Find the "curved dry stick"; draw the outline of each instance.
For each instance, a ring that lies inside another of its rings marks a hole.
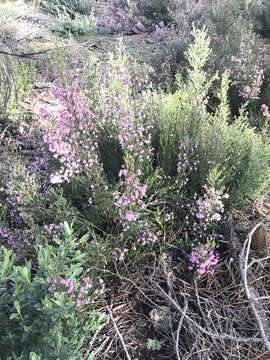
[[[179,341],[180,333],[182,326],[185,315],[188,308],[188,301],[186,300],[183,310],[183,312],[178,325],[176,336],[176,345],[175,343],[177,359],[180,360],[181,360],[179,349]]]
[[[266,348],[270,355],[270,343],[266,334],[262,320],[259,314],[255,304],[258,303],[258,297],[254,296],[255,290],[251,289],[248,284],[247,273],[249,267],[248,262],[252,238],[255,232],[255,231],[263,224],[259,223],[252,229],[247,238],[245,242],[242,250],[239,256],[240,271],[245,288],[247,298],[249,301],[251,309],[256,321],[261,337]]]
[[[122,335],[119,330],[113,317],[113,316],[112,312],[108,306],[107,305],[107,310],[109,314],[110,318],[112,322],[116,332],[122,344],[124,350],[126,354],[128,360],[131,360],[131,358],[129,354],[125,343]]]
[[[186,314],[184,314],[183,310],[179,304],[170,296],[157,284],[156,285],[164,296],[175,308],[177,310],[192,324],[199,330],[206,335],[216,339],[223,340],[239,342],[248,343],[256,342],[257,343],[264,343],[264,341],[260,338],[248,337],[250,338],[238,337],[234,336],[224,333],[226,334],[220,334],[209,331],[204,328],[189,316]]]

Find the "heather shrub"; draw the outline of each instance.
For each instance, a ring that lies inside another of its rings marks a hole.
[[[257,134],[248,125],[248,115],[243,108],[238,118],[233,120],[228,103],[227,93],[229,85],[228,74],[223,74],[221,89],[218,94],[220,103],[215,113],[209,113],[207,109],[208,95],[210,89],[213,85],[216,77],[209,77],[203,69],[206,64],[210,53],[209,46],[209,41],[203,31],[195,31],[195,43],[188,49],[187,56],[189,67],[186,82],[179,80],[179,88],[174,94],[158,95],[158,101],[161,105],[157,115],[158,135],[158,150],[160,165],[168,176],[179,176],[179,182],[191,195],[200,191],[207,182],[208,174],[215,169],[219,170],[220,187],[226,189],[232,201],[239,205],[263,192],[268,187],[269,177],[268,163],[269,159],[269,145],[264,135]]]
[[[169,9],[171,5],[175,3],[175,1],[174,0],[170,0],[165,2],[161,0],[152,0],[148,1],[144,0],[140,0],[135,2],[136,4],[137,11],[139,11],[144,17],[152,22],[152,23],[157,24],[161,22],[161,20],[165,24],[169,24],[172,20]],[[135,6],[131,0],[131,4],[130,7]]]
[[[265,47],[261,39],[254,31],[254,26],[245,0],[225,0],[214,2],[209,0],[203,1],[182,1],[173,2],[168,5],[169,11],[175,34],[182,36],[186,41],[190,43],[189,34],[193,23],[199,28],[205,25],[208,29],[211,40],[212,53],[207,64],[208,69],[213,73],[217,71],[222,72],[229,71],[231,76],[235,83],[232,98],[232,107],[236,114],[243,99],[237,94],[247,86],[251,87],[256,77],[256,67],[267,70],[269,66],[265,53]],[[183,64],[181,56],[176,58],[174,55],[175,50],[174,46],[165,47],[171,55],[171,64],[176,68],[181,69],[179,65]],[[163,38],[170,38],[170,33],[173,29],[169,25],[170,31],[162,22],[153,30],[157,33],[163,34]],[[172,79],[176,78],[173,71]]]
[[[42,124],[43,132],[43,143],[51,155],[53,162],[49,170],[51,174],[50,179],[51,186],[58,186],[64,189],[63,194],[72,207],[76,208],[78,212],[78,218],[83,219],[84,226],[91,224],[99,228],[111,230],[118,221],[117,227],[130,233],[126,240],[131,241],[133,233],[144,235],[142,230],[148,223],[142,214],[146,213],[143,200],[146,195],[146,188],[143,182],[144,172],[150,165],[152,156],[151,143],[151,120],[145,115],[150,107],[146,99],[138,94],[145,85],[141,78],[145,77],[142,71],[138,72],[139,66],[120,48],[117,55],[111,54],[105,63],[93,58],[89,64],[90,72],[86,71],[80,79],[72,72],[69,80],[62,85],[58,84],[54,86],[52,90],[57,103],[56,111],[49,114],[45,112]]]
[[[13,72],[12,74],[10,63],[4,58],[2,58],[0,62],[0,123],[2,126],[4,118],[6,117],[8,112],[10,103],[12,99],[14,92],[14,83]]]
[[[203,14],[203,22],[207,27],[211,35],[213,52],[212,55],[212,62],[211,66],[222,72],[227,71],[231,71],[231,77],[236,81],[238,89],[242,89],[246,86],[250,86],[256,75],[255,65],[260,68],[265,68],[264,46],[260,38],[254,33],[252,21],[246,15],[245,1],[224,0],[217,2],[206,2],[205,8]]]
[[[138,34],[146,32],[150,32],[154,30],[156,25],[161,24],[166,26],[173,21],[170,10],[170,6],[175,5],[175,0],[170,0],[165,2],[160,0],[152,0],[148,1],[142,0],[137,1],[117,0],[109,0],[106,5],[106,9],[104,13],[98,17],[98,24],[113,33],[115,32],[132,33]]]
[[[259,33],[264,37],[268,38],[270,35],[270,23],[269,19],[270,15],[270,6],[268,2],[266,1],[252,0],[249,5],[249,9],[254,24],[255,30]]]
[[[83,267],[84,257],[78,248],[78,244],[70,227],[65,222],[64,227],[64,240],[54,236],[53,244],[36,247],[37,256],[34,264],[30,261],[18,266],[15,256],[10,249],[1,248],[0,267],[0,301],[1,305],[0,320],[2,328],[0,340],[1,346],[0,354],[7,359],[16,357],[26,359],[35,357],[40,359],[70,358],[83,359],[83,353],[92,335],[103,323],[104,315],[89,310],[86,318],[83,313],[86,305],[90,303],[91,290],[94,286],[91,279],[83,275]]]
[[[0,59],[0,130],[4,127],[8,119],[11,115],[15,115],[18,109],[18,104],[23,98],[29,94],[33,86],[33,82],[35,81],[36,77],[36,73],[35,64],[28,62],[20,64],[14,60],[7,57],[1,54]]]
[[[66,11],[71,14],[77,13],[83,15],[89,15],[91,12],[94,4],[94,0],[41,0],[40,5],[41,7],[45,9],[49,12],[57,15],[62,11]]]
[[[156,247],[167,226],[174,232],[174,226],[188,214],[193,227],[184,224],[190,245],[195,237],[199,239],[218,240],[215,235],[224,211],[223,207],[209,218],[198,219],[198,203],[214,202],[210,208],[221,201],[224,206],[232,203],[239,206],[258,196],[267,188],[269,179],[268,165],[269,157],[269,147],[264,135],[256,134],[248,125],[248,112],[243,108],[237,120],[232,116],[228,103],[229,76],[225,73],[222,79],[208,74],[206,70],[210,55],[210,41],[204,30],[194,30],[195,41],[185,55],[189,65],[185,78],[178,76],[176,92],[153,91],[147,77],[146,69],[141,68],[121,46],[116,54],[110,54],[106,62],[93,57],[83,65],[83,73],[76,64],[69,75],[53,86],[52,91],[57,106],[49,113],[44,111],[41,125],[43,146],[47,149],[51,162],[48,170],[49,180],[49,190],[46,195],[38,195],[32,205],[40,224],[53,223],[53,215],[57,208],[50,200],[43,202],[58,193],[60,205],[56,218],[62,222],[61,213],[69,220],[75,219],[75,227],[85,232],[91,226],[96,233],[105,231],[107,242],[105,248],[112,247],[113,258],[121,262],[128,255],[135,256],[147,246]],[[209,94],[217,88],[221,80],[221,88],[217,92],[217,108],[209,112]],[[111,232],[117,237],[117,242],[109,240]]]
[[[74,13],[74,16],[71,17],[67,12],[62,12],[59,16],[59,22],[53,29],[53,31],[62,36],[65,37],[76,36],[74,37],[86,35],[93,32],[95,30],[95,26],[93,20],[90,16],[77,13]]]

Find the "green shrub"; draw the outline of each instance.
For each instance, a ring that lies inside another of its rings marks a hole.
[[[182,188],[191,195],[200,191],[207,182],[208,176],[213,170],[218,169],[220,186],[226,188],[232,201],[241,206],[249,199],[253,199],[266,190],[269,184],[269,168],[270,150],[267,139],[262,135],[255,133],[253,129],[249,128],[247,112],[243,108],[237,119],[233,119],[229,109],[227,92],[229,87],[229,81],[227,73],[223,75],[221,89],[218,95],[220,104],[214,112],[209,113],[207,108],[208,94],[217,77],[209,77],[203,69],[210,54],[209,47],[209,42],[204,31],[194,30],[195,42],[189,49],[187,55],[189,66],[186,82],[179,80],[179,89],[173,94],[158,94],[155,102],[161,104],[157,114],[158,136],[157,146],[158,158],[161,166],[167,175],[188,179],[188,183]],[[181,170],[176,171],[180,165]]]
[[[253,21],[256,31],[266,38],[270,37],[270,6],[269,2],[265,1],[264,2],[257,0],[251,0],[249,6],[250,4],[249,9],[250,10]]]
[[[95,2],[91,0],[67,0],[69,1],[61,0],[42,0],[40,5],[49,12],[58,16],[59,20],[53,30],[60,35],[65,37],[74,36],[80,36],[88,34],[92,32],[96,28],[93,21],[92,14],[93,6]]]
[[[136,6],[140,14],[146,18],[147,19],[154,23],[164,22],[164,24],[169,24],[172,20],[169,9],[170,5],[175,3],[175,1],[173,0],[165,1],[167,2],[160,0],[138,0],[140,1],[136,1]]]
[[[244,86],[251,84],[255,76],[255,65],[261,68],[264,66],[263,53],[264,46],[260,38],[254,32],[253,25],[251,19],[246,16],[246,11],[245,2],[241,0],[225,0],[214,2],[208,0],[203,15],[203,22],[207,27],[212,40],[212,50],[211,65],[214,69],[222,72],[230,70],[232,79],[238,83],[238,89],[243,89]]]
[[[10,103],[11,102],[14,95],[14,77],[10,64],[7,60],[6,58],[0,58],[0,126],[3,125],[5,118],[7,115],[9,109]]]
[[[74,37],[86,35],[93,32],[95,30],[95,26],[91,17],[87,15],[83,15],[78,13],[74,13],[74,14],[75,15],[71,16],[66,12],[60,13],[59,16],[60,21],[57,25],[53,30],[60,35],[64,37],[76,36]]]
[[[37,257],[35,263],[27,262],[23,265],[16,265],[16,260],[13,252],[1,247],[0,254],[0,321],[2,329],[0,339],[0,356],[4,359],[42,359],[46,360],[61,359],[83,359],[83,352],[93,332],[101,326],[104,316],[92,311],[88,312],[86,317],[81,308],[76,305],[76,294],[78,281],[82,276],[84,256],[80,251],[69,226],[65,222],[64,229],[65,239],[54,238],[55,244],[36,247]],[[64,279],[68,281],[69,289],[64,281],[62,286],[58,286],[48,279]]]
[[[16,60],[11,59],[2,55],[0,57],[0,130],[5,127],[5,125],[9,117],[16,114],[18,110],[18,104],[23,97],[28,96],[34,84],[36,77],[36,73],[35,64],[30,62],[20,63],[16,62]]]
[[[40,5],[40,6],[44,8],[49,12],[53,13],[54,14],[58,14],[59,12],[66,11],[70,14],[72,14],[77,13],[83,15],[88,15],[91,13],[93,6],[95,2],[94,0],[41,0]]]

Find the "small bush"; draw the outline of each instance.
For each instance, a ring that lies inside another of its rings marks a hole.
[[[95,2],[94,0],[41,0],[40,5],[40,6],[44,8],[49,12],[50,12],[54,14],[58,14],[59,12],[66,11],[71,15],[75,13],[83,15],[90,15],[92,9]]]
[[[64,37],[68,37],[72,36],[76,37],[86,35],[91,33],[95,30],[95,26],[93,22],[93,19],[87,15],[83,15],[78,13],[74,13],[72,17],[67,13],[62,12],[64,13],[59,14],[59,22],[55,28],[53,30],[60,35]]]
[[[159,161],[166,174],[170,176],[176,176],[177,172],[183,177],[188,179],[191,193],[197,193],[207,182],[208,175],[215,167],[221,172],[220,181],[230,195],[231,200],[240,204],[251,198],[255,197],[267,188],[269,181],[268,161],[270,156],[268,143],[263,135],[255,134],[253,130],[248,127],[248,114],[243,109],[238,119],[234,120],[230,113],[227,96],[228,88],[228,74],[223,76],[222,86],[219,95],[220,104],[215,113],[209,114],[207,110],[208,93],[216,78],[209,78],[203,70],[209,56],[209,45],[203,32],[195,33],[196,43],[190,47],[187,53],[190,68],[187,75],[187,83],[179,82],[180,88],[174,94],[158,95],[159,100],[155,100],[161,104],[158,116],[158,132],[159,136],[158,145]]]
[[[27,359],[35,353],[38,359],[54,359],[58,358],[69,359],[83,359],[83,352],[92,334],[101,326],[104,316],[94,312],[90,312],[86,319],[83,315],[81,303],[78,307],[78,298],[81,286],[78,279],[82,279],[83,263],[84,256],[78,249],[74,236],[69,226],[64,224],[64,239],[54,238],[55,245],[36,246],[37,258],[35,264],[28,262],[22,265],[16,265],[16,260],[13,252],[1,247],[0,266],[0,320],[2,327],[0,341],[1,347],[0,352],[1,358],[10,359],[15,358]]]
[[[256,31],[262,35],[262,36],[267,38],[270,37],[270,4],[266,1],[263,2],[258,0],[255,0],[251,2],[249,9],[254,25]]]
[[[10,104],[14,95],[14,83],[15,83],[12,70],[10,64],[7,60],[2,58],[2,60],[0,63],[0,125],[4,126],[3,125],[3,122],[8,112]]]

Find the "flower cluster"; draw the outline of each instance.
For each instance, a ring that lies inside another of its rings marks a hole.
[[[61,226],[57,224],[51,223],[52,224],[47,224],[43,225],[43,231],[44,235],[50,238],[53,238],[55,236],[61,236],[62,234],[62,230]]]
[[[177,172],[178,176],[176,181],[179,186],[179,188],[182,188],[189,183],[190,174],[197,171],[199,166],[200,162],[198,155],[193,155],[197,153],[198,143],[196,142],[189,150],[185,142],[182,142],[179,147],[179,152],[177,164]]]
[[[128,169],[122,168],[119,173],[121,192],[114,192],[115,200],[115,205],[119,210],[120,220],[123,227],[123,231],[129,231],[131,224],[137,222],[140,216],[140,212],[145,209],[145,204],[143,200],[145,198],[147,189],[146,185],[141,184],[139,177],[141,176],[141,172],[133,173],[129,174]]]
[[[219,259],[219,254],[208,244],[202,245],[197,246],[197,248],[193,249],[189,257],[188,258],[189,265],[189,269],[195,271],[196,274],[200,277],[206,274],[213,274],[214,268],[217,263],[218,263]]]
[[[88,297],[88,293],[91,288],[92,290],[93,284],[93,283],[90,277],[87,277],[83,279],[83,280],[78,293],[76,303],[77,307],[84,305],[86,305],[90,303],[90,298]]]
[[[67,279],[60,277],[49,275],[46,280],[48,286],[48,290],[51,294],[56,291],[63,291],[69,296],[74,298],[76,302],[76,306],[79,307],[93,303],[94,299],[101,295],[105,293],[105,283],[101,278],[94,284],[91,278],[87,276],[85,278],[74,281],[68,278]]]
[[[76,302],[77,307],[79,307],[93,303],[94,303],[95,299],[104,294],[105,290],[105,285],[104,281],[100,278],[95,284],[92,282],[91,278],[87,277],[82,280],[78,281],[79,291],[77,295]],[[89,294],[89,292],[91,289],[93,293]]]
[[[62,290],[66,292],[69,295],[73,294],[75,290],[75,282],[70,279],[59,278],[51,275],[49,275],[46,280],[48,285],[49,285],[48,290],[49,292],[53,292],[57,290]]]
[[[147,31],[146,24],[146,19],[130,9],[121,5],[121,1],[117,0],[109,0],[106,7],[106,14],[102,13],[102,18],[100,15],[98,18],[97,24],[108,29],[112,33],[124,32],[125,33],[141,34]]]
[[[223,235],[218,233],[214,232],[214,227],[211,225],[217,224],[221,221],[224,211],[224,201],[228,198],[228,194],[224,194],[220,191],[215,190],[213,187],[205,187],[205,192],[203,196],[198,197],[198,196],[195,192],[194,199],[191,201],[187,202],[181,206],[184,209],[188,212],[185,219],[184,225],[184,229],[186,236],[192,238],[195,242],[199,243],[204,242],[207,240],[215,241],[223,239]]]
[[[54,86],[52,90],[55,97],[58,102],[58,108],[55,117],[50,121],[49,113],[45,118],[45,126],[43,139],[49,150],[60,164],[61,169],[51,175],[51,183],[61,183],[70,180],[71,177],[84,171],[88,174],[91,174],[93,168],[99,165],[98,155],[97,132],[93,120],[93,116],[82,99],[79,88],[75,83],[64,87]]]
[[[175,35],[175,29],[173,26],[169,27],[165,26],[164,22],[163,21],[159,23],[154,25],[153,35],[157,37],[157,38],[161,40],[162,39],[167,38],[172,35]]]
[[[137,167],[151,160],[153,150],[151,146],[151,134],[150,136],[151,125],[144,124],[138,123],[134,120],[132,120],[132,116],[129,116],[123,119],[120,119],[119,129],[119,133],[118,138],[123,151],[127,153],[133,160]]]
[[[243,98],[253,100],[259,99],[259,95],[264,78],[264,74],[262,69],[261,69],[256,66],[255,76],[252,82],[251,86],[245,86],[243,90],[244,91],[240,91],[240,94]]]
[[[129,251],[127,248],[121,248],[123,249],[118,248],[117,247],[113,253],[113,257],[116,262],[123,262],[125,258]]]
[[[3,241],[5,245],[9,248],[13,250],[16,255],[22,256],[27,253],[27,251],[32,245],[35,241],[36,240],[34,235],[30,229],[27,229],[15,228],[12,230],[3,225],[0,225],[0,241]]]
[[[199,220],[204,222],[208,224],[214,222],[220,222],[221,218],[224,211],[224,206],[223,199],[228,199],[228,194],[222,194],[222,192],[218,191],[211,187],[205,187],[206,192],[205,192],[204,196],[199,198],[196,202],[196,216]]]
[[[144,245],[153,243],[157,242],[158,239],[156,235],[153,231],[144,231],[142,232],[141,232],[138,239],[138,243],[142,245]]]
[[[15,227],[23,227],[25,224],[25,219],[23,214],[20,210],[21,196],[18,194],[8,194],[5,199],[5,202],[9,211],[9,216],[10,224]]]
[[[5,226],[1,225],[0,226],[0,239],[6,243],[9,247],[13,248],[13,247],[15,243],[15,239],[13,235]]]

